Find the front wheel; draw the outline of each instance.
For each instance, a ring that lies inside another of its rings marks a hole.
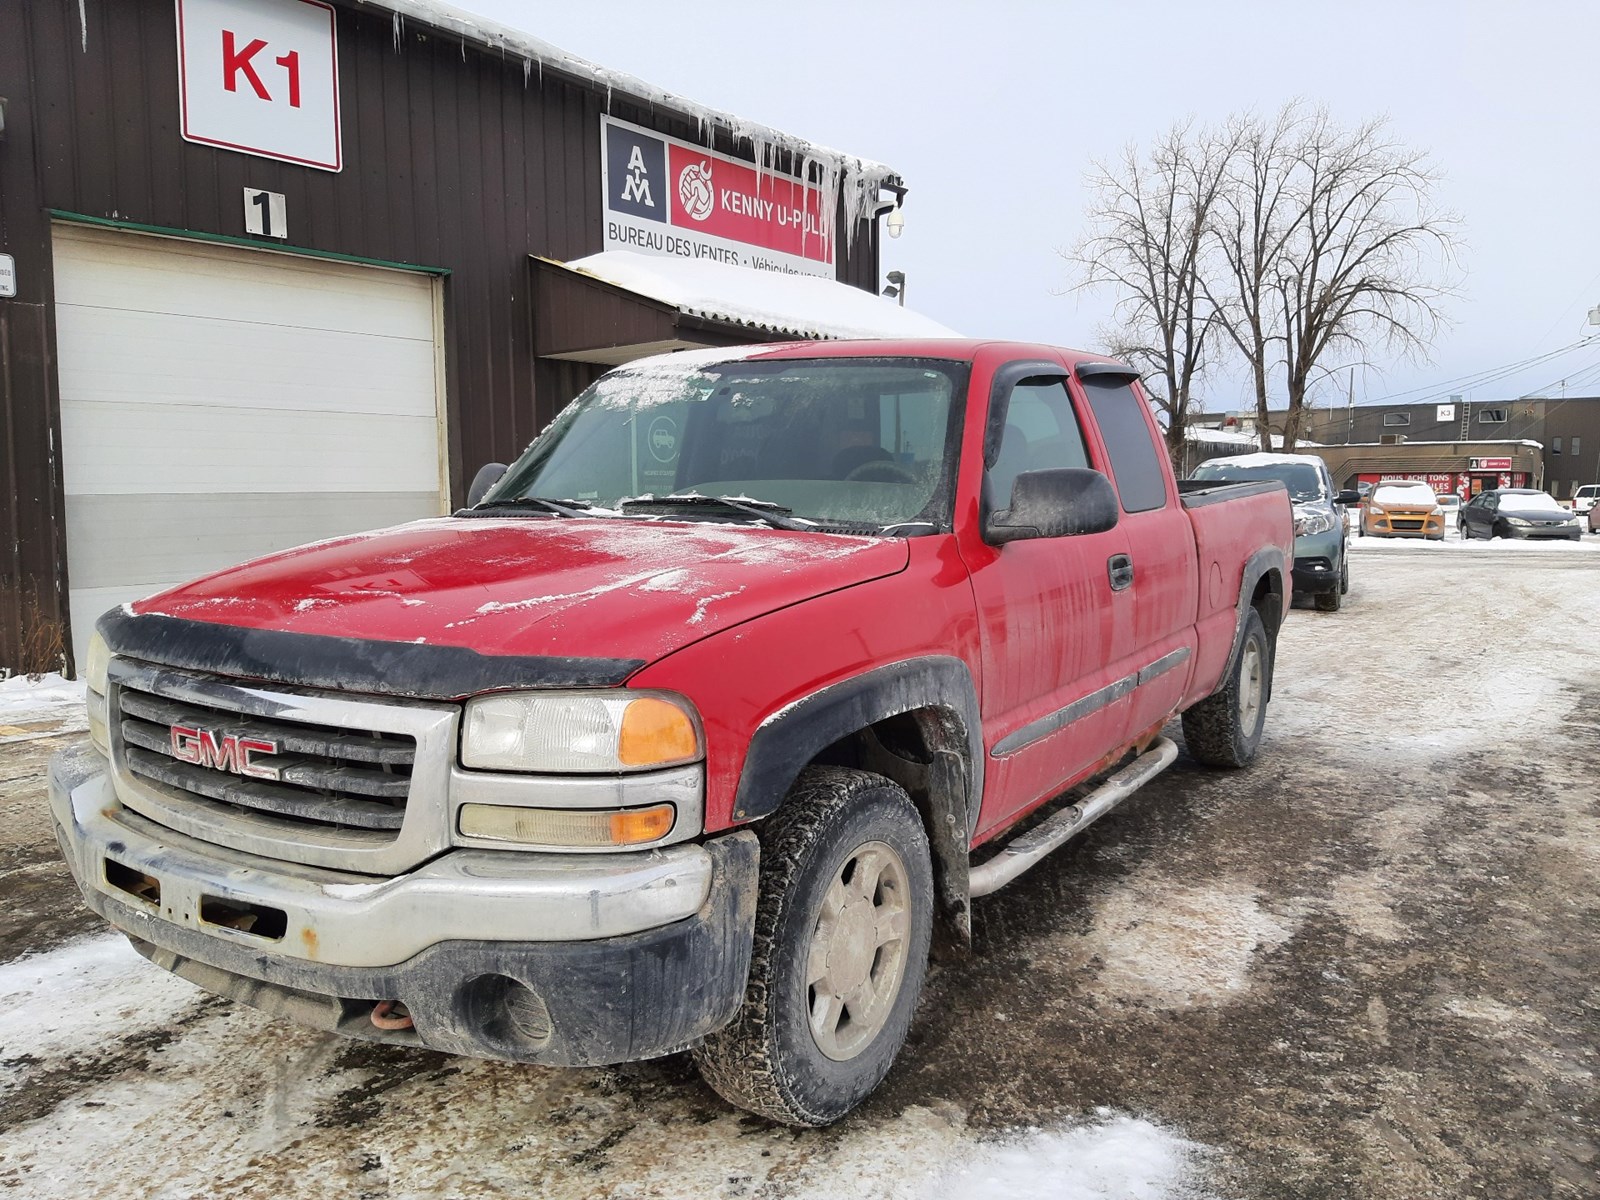
[[[703,1079],[730,1103],[784,1124],[816,1128],[834,1122],[856,1107],[885,1077],[907,1035],[925,972],[933,922],[932,877],[928,839],[915,807],[902,789],[881,776],[843,767],[812,767],[804,771],[779,811],[757,826],[762,851],[753,954],[744,1005],[731,1024],[708,1038],[693,1054]]]
[[[1191,755],[1205,765],[1236,768],[1248,765],[1256,756],[1262,736],[1272,670],[1272,648],[1258,611],[1252,608],[1246,619],[1241,646],[1225,686],[1184,713],[1182,723],[1185,741]]]

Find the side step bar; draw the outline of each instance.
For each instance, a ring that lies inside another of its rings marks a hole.
[[[1170,766],[1178,752],[1174,741],[1159,737],[1149,749],[1132,763],[1113,775],[1077,804],[1067,807],[1018,837],[987,861],[971,870],[969,890],[972,897],[984,896],[1011,882],[1067,841],[1120,804],[1141,787]]]

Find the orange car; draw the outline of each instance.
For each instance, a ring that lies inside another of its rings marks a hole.
[[[1363,535],[1390,537],[1419,537],[1431,540],[1442,540],[1445,535],[1445,514],[1431,486],[1421,481],[1392,479],[1379,481],[1368,496],[1361,512],[1359,532]]]

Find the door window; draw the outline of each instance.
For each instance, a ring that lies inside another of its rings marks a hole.
[[[990,466],[986,482],[991,510],[1009,508],[1015,477],[1025,471],[1090,467],[1086,444],[1063,379],[1025,379],[1012,390],[1006,412],[1006,423],[994,463]]]

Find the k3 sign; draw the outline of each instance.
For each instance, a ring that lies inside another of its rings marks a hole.
[[[176,8],[182,136],[190,141],[335,172],[342,168],[335,10],[319,0],[175,0]]]

